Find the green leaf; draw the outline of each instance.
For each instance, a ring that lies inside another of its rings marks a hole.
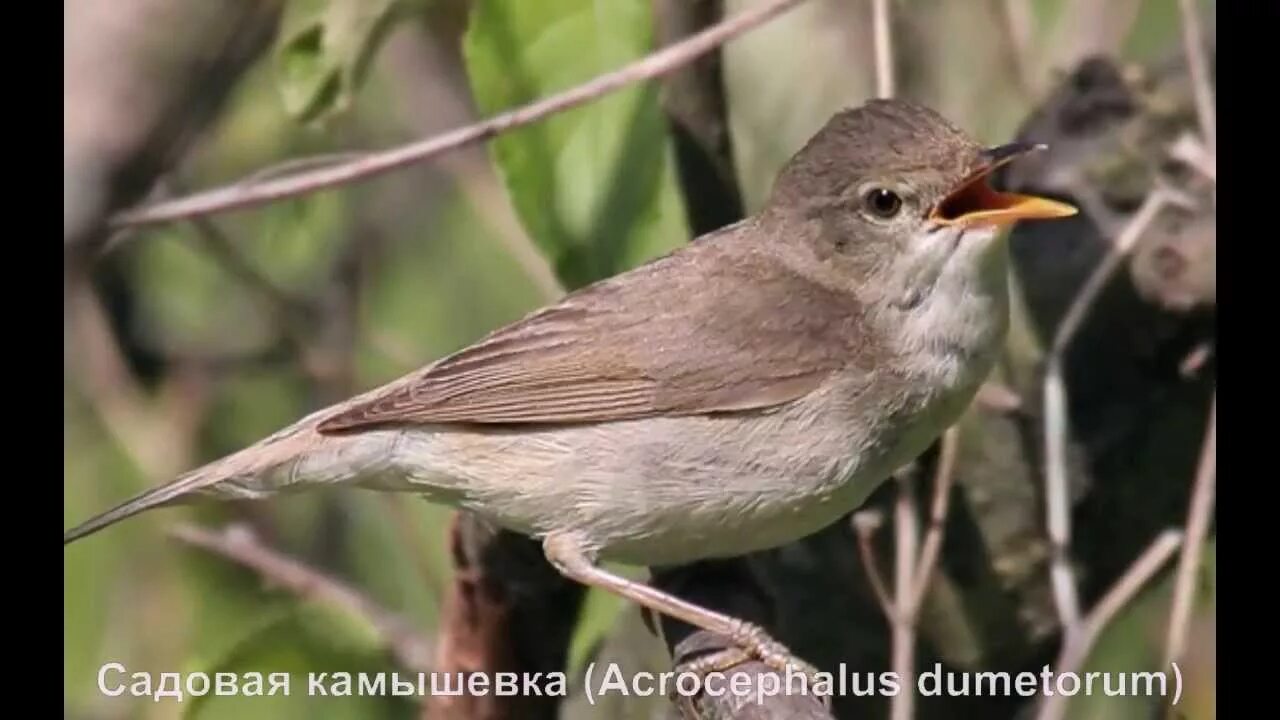
[[[551,261],[562,282],[571,288],[622,271],[686,241],[688,233],[670,165],[668,141],[655,86],[651,83],[630,87],[494,139],[491,151],[521,222]],[[651,5],[647,0],[481,0],[476,3],[464,44],[466,67],[477,104],[483,114],[490,115],[554,94],[643,56],[652,49]]]
[[[290,8],[275,59],[277,80],[286,110],[300,122],[309,122],[346,111],[364,79],[370,60],[394,23],[424,3],[420,0],[296,0]]]

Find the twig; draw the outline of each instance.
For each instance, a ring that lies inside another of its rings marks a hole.
[[[1055,355],[1050,358],[1044,382],[1045,470],[1047,512],[1047,528],[1052,551],[1050,574],[1054,601],[1065,638],[1070,638],[1077,632],[1080,619],[1079,599],[1070,557],[1070,506],[1066,474],[1066,442],[1067,428],[1066,392],[1059,357]]]
[[[898,492],[895,504],[895,611],[892,617],[892,668],[905,690],[894,697],[891,708],[891,720],[909,720],[913,717],[914,695],[911,689],[915,687],[914,669],[916,616],[914,607],[917,554],[919,532],[914,495],[914,479],[909,473],[898,477]]]
[[[1182,542],[1182,534],[1176,530],[1167,530],[1155,539],[1098,603],[1081,625],[1080,632],[1073,638],[1064,640],[1062,649],[1054,665],[1057,674],[1078,673],[1097,638],[1119,611],[1124,608],[1173,555]],[[1042,706],[1037,720],[1060,720],[1064,717],[1067,703],[1072,695],[1053,693]]]
[[[417,32],[390,38],[384,51],[397,97],[405,111],[405,121],[416,136],[437,133],[450,126],[475,121],[468,87],[453,80],[453,74],[441,65],[446,61],[433,49],[429,32]],[[541,251],[518,220],[483,148],[472,148],[440,157],[439,167],[461,186],[463,196],[476,206],[477,219],[486,224],[535,286],[543,299],[549,301],[561,297],[565,291],[556,275],[546,254]]]
[[[1061,355],[1074,337],[1100,293],[1114,273],[1133,250],[1137,243],[1165,205],[1175,201],[1172,192],[1164,188],[1156,188],[1149,193],[1143,203],[1121,231],[1104,259],[1095,269],[1076,296],[1055,333],[1052,350],[1055,355]]]
[[[1103,288],[1171,197],[1168,191],[1158,187],[1151,192],[1111,246],[1110,251],[1098,265],[1077,294],[1056,331],[1046,365],[1046,374],[1043,382],[1044,410],[1045,474],[1048,534],[1054,552],[1050,570],[1054,600],[1065,638],[1072,639],[1079,631],[1079,602],[1074,573],[1070,565],[1070,504],[1068,491],[1066,454],[1068,426],[1063,365],[1065,352]]]
[[[1216,478],[1216,392],[1209,408],[1208,426],[1194,483],[1194,487],[1186,530],[1187,537],[1182,549],[1172,602],[1164,662],[1165,667],[1181,659],[1185,649],[1186,639],[1195,593],[1196,578],[1199,570],[1215,492]]]
[[[1210,153],[1216,155],[1216,113],[1214,107],[1214,94],[1210,79],[1199,18],[1193,0],[1179,0],[1179,5],[1184,49],[1186,53],[1190,77],[1193,84],[1195,101],[1200,126]]]
[[[939,557],[949,505],[950,491],[954,480],[956,460],[959,447],[959,429],[953,426],[943,433],[941,438],[934,484],[929,524],[919,558],[914,579],[914,593],[910,610],[914,614],[918,614]]]
[[[878,510],[865,510],[854,513],[852,522],[857,538],[861,562],[877,600],[886,618],[892,623],[895,615],[894,605],[877,562],[872,542],[875,533],[882,524],[883,519]]]
[[[366,621],[377,631],[382,641],[403,668],[417,672],[430,672],[431,643],[419,634],[407,620],[383,608],[364,594],[341,581],[263,545],[244,526],[230,526],[220,532],[213,532],[190,525],[179,525],[170,531],[173,536],[184,543],[209,551],[253,570],[267,580],[280,586],[301,598],[329,604]]]
[[[257,205],[360,180],[430,159],[447,151],[491,137],[596,99],[631,84],[667,74],[749,30],[798,5],[802,0],[773,0],[742,12],[683,41],[657,51],[637,61],[561,93],[497,115],[485,120],[407,145],[367,155],[352,161],[257,183],[241,182],[173,200],[119,213],[110,220],[111,229],[158,223]]]
[[[872,0],[875,59],[876,83],[878,97],[887,98],[893,97],[895,93],[891,23],[889,6],[890,0]]]
[[[891,626],[892,636],[891,667],[905,689],[893,699],[890,712],[892,720],[911,720],[914,710],[914,692],[915,637],[920,609],[939,557],[958,451],[958,429],[952,426],[942,435],[935,474],[929,524],[923,544],[917,552],[920,541],[914,494],[914,477],[908,472],[897,476],[898,492],[895,502],[895,583],[893,598],[889,596],[876,563],[871,541],[881,519],[872,511],[862,511],[852,516],[862,563],[877,598]]]

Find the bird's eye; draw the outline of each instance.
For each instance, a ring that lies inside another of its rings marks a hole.
[[[874,215],[883,219],[891,218],[898,214],[902,206],[902,200],[900,196],[892,191],[884,188],[874,188],[866,193],[864,197],[864,204],[868,211]]]

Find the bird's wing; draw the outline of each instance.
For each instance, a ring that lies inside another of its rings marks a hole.
[[[337,433],[393,424],[550,424],[613,421],[664,415],[702,414],[768,408],[805,396],[849,361],[852,347],[861,342],[861,313],[851,297],[808,281],[762,254],[728,237],[703,240],[621,276],[592,285],[414,374],[354,401],[319,422],[321,433]]]

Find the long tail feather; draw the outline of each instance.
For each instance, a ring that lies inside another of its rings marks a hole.
[[[64,533],[64,546],[95,533],[121,521],[146,511],[163,506],[174,504],[192,494],[219,481],[221,476],[203,471],[197,471],[183,476],[165,485],[145,491],[113,508],[96,516]]]
[[[295,463],[320,440],[310,429],[311,418],[307,418],[245,449],[186,473],[169,483],[146,491],[64,533],[64,546],[143,512],[164,506],[179,504],[198,494],[219,497],[265,497],[281,490],[290,479],[287,467]]]

